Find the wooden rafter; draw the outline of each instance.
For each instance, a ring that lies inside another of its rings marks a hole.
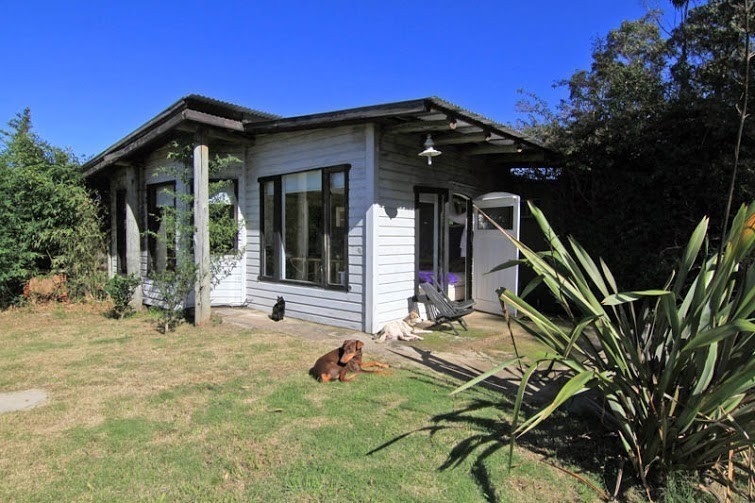
[[[495,159],[495,164],[507,165],[508,164],[517,164],[521,165],[529,163],[537,163],[548,162],[549,158],[545,153],[539,152],[529,152],[531,153],[507,154],[499,154]]]
[[[385,127],[382,131],[392,134],[400,134],[416,132],[450,131],[453,130],[448,120],[435,120],[431,121],[414,121]]]

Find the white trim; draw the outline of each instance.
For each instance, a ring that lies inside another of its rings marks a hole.
[[[377,300],[379,296],[377,289],[378,259],[379,254],[377,249],[378,243],[378,232],[379,228],[377,200],[378,154],[377,132],[374,124],[367,124],[366,129],[365,161],[366,175],[366,194],[369,199],[369,204],[365,217],[365,245],[364,250],[365,260],[364,327],[365,333],[373,333],[377,331],[375,325]]]

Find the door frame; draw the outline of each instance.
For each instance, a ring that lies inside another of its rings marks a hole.
[[[415,294],[420,295],[419,287],[420,257],[420,200],[422,195],[430,195],[435,196],[438,204],[437,220],[435,224],[439,239],[437,264],[438,271],[437,278],[440,288],[447,292],[447,282],[449,266],[449,240],[448,205],[454,195],[464,198],[467,202],[466,215],[467,234],[466,238],[467,258],[467,265],[465,275],[465,295],[466,299],[472,299],[472,288],[473,274],[472,270],[473,258],[472,234],[473,214],[473,201],[471,197],[461,193],[455,193],[448,189],[428,186],[414,186],[415,198]]]
[[[449,199],[449,190],[441,188],[424,186],[414,186],[415,198],[415,276],[415,294],[419,296],[420,248],[420,200],[422,195],[428,194],[437,197],[438,207],[437,217],[438,221],[434,222],[435,227],[439,238],[437,263],[433,265],[438,267],[438,278],[436,278],[440,284],[441,288],[446,288],[444,274],[448,269],[447,236],[448,232],[447,225],[442,225],[446,215],[446,204]]]
[[[473,275],[472,271],[473,267],[473,229],[474,207],[472,197],[459,192],[451,192],[448,203],[452,202],[454,197],[462,198],[466,203],[465,207],[466,217],[466,237],[465,242],[466,252],[465,283],[465,300],[472,300]],[[448,224],[446,224],[446,232],[448,235]]]

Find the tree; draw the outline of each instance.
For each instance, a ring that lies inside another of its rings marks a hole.
[[[3,224],[0,228],[0,304],[7,304],[20,294],[23,282],[35,273],[54,271],[67,274],[69,295],[74,297],[101,292],[104,275],[100,268],[104,254],[104,242],[97,211],[97,204],[85,188],[78,160],[71,152],[50,145],[33,133],[30,109],[26,109],[9,122],[9,130],[0,132],[0,217]]]
[[[562,232],[571,234],[611,264],[621,284],[632,289],[659,282],[674,263],[679,250],[699,219],[706,215],[711,216],[713,230],[722,226],[739,120],[737,106],[743,86],[743,14],[738,1],[712,1],[690,9],[686,2],[673,2],[686,11],[682,22],[664,40],[651,15],[637,21],[626,22],[596,43],[591,68],[575,73],[565,84],[570,96],[554,112],[542,113],[534,131],[551,146],[565,155],[560,178],[559,217],[554,223]],[[734,196],[734,206],[750,201],[755,195],[755,173],[753,169],[753,128],[748,124],[743,136],[740,177]],[[714,241],[720,240],[719,234],[710,235]]]

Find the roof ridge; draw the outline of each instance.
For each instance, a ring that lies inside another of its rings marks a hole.
[[[195,93],[190,94],[185,96],[178,101],[185,100],[183,101],[191,100],[202,101],[209,104],[231,108],[243,112],[259,116],[266,119],[280,119],[285,117],[280,115],[256,109],[251,108],[228,101],[215,98]]]

